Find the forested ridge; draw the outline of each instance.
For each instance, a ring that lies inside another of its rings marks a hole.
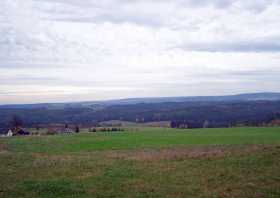
[[[151,103],[146,103],[119,105],[111,105],[97,108],[81,107],[66,107],[62,109],[51,109],[43,107],[28,109],[4,108],[0,109],[0,123],[1,127],[8,127],[10,118],[14,115],[20,116],[23,120],[25,126],[34,126],[38,124],[67,123],[73,124],[88,125],[104,121],[113,120],[118,120],[136,122],[144,122],[171,121],[179,123],[186,123],[189,127],[196,128],[201,128],[207,120],[207,127],[226,127],[239,124],[251,126],[258,126],[264,123],[268,123],[273,120],[280,119],[280,101],[239,101],[223,102],[216,101],[212,102],[173,102]]]

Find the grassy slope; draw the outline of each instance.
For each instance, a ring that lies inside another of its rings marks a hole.
[[[171,147],[177,145],[218,145],[241,144],[280,144],[280,128],[240,128],[218,129],[206,129],[184,130],[147,128],[134,132],[112,133],[82,134],[78,135],[71,135],[40,137],[23,137],[8,139],[0,139],[0,143],[9,145],[9,150],[13,151],[38,152],[54,153],[75,152],[115,149],[130,149]]]
[[[237,128],[233,129],[182,130],[146,129],[142,132],[108,134],[83,134],[72,136],[32,137],[0,139],[0,197],[143,197],[266,197],[280,197],[280,133],[279,128]],[[210,150],[217,149],[226,155],[212,155],[188,156],[183,152],[173,155],[171,151],[178,152],[175,145],[180,145],[180,148],[193,149],[202,148],[210,144],[224,144],[224,146],[207,146]],[[248,146],[233,146],[229,144],[267,144],[259,149],[246,152]],[[150,159],[145,157],[145,153],[138,153],[144,149],[146,153],[158,152]],[[162,151],[161,147],[168,147],[165,158],[158,158]],[[112,149],[122,149],[122,151],[112,151]],[[186,147],[182,145],[193,145]]]

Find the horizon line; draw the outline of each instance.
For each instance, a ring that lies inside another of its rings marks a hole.
[[[33,103],[20,103],[4,104],[0,104],[0,106],[4,106],[23,105],[39,105],[58,104],[73,104],[94,102],[98,103],[114,101],[130,100],[143,99],[148,99],[167,98],[184,98],[203,97],[226,97],[243,95],[266,94],[280,94],[280,92],[268,92],[270,91],[264,92],[245,92],[232,94],[218,95],[201,95],[183,96],[158,96],[152,97],[154,96],[148,97],[150,96],[138,97],[134,97],[120,98],[116,98],[100,100],[88,100],[82,101],[84,100],[78,101],[70,101],[52,102]]]

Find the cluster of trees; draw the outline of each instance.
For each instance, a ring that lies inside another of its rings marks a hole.
[[[124,131],[124,129],[122,128],[114,128],[116,127],[110,128],[101,127],[99,128],[91,128],[90,127],[89,132],[113,132]]]

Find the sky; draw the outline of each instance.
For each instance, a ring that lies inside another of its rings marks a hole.
[[[0,104],[59,102],[84,101],[124,98],[169,96],[222,95],[253,92],[280,92],[280,0],[153,0],[6,0],[0,0]]]

